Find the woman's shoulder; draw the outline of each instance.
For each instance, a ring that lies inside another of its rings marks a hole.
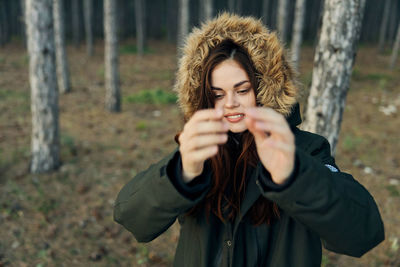
[[[318,134],[302,130],[296,127],[293,131],[295,138],[296,146],[301,148],[305,151],[312,153],[318,150],[318,151],[323,150],[328,151],[330,154],[330,145],[327,139],[324,137]]]

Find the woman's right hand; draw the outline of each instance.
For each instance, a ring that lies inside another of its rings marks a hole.
[[[202,173],[205,161],[218,153],[218,145],[226,143],[228,138],[227,132],[230,126],[225,122],[223,122],[223,109],[206,109],[204,110],[200,110],[195,113],[185,125],[182,132],[179,137],[180,148],[179,149],[182,161],[182,172],[184,181],[187,183],[191,181]]]

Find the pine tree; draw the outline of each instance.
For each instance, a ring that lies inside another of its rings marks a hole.
[[[116,27],[116,0],[104,0],[104,20],[105,42],[105,66],[106,102],[105,100],[106,109],[112,112],[118,112],[121,110],[120,89],[119,85],[118,52],[118,43]]]
[[[320,38],[315,53],[312,82],[305,115],[306,122],[302,127],[306,130],[317,133],[326,137],[331,145],[332,152],[334,155],[338,137],[350,79],[356,53],[356,44],[358,40],[360,32],[365,0],[350,0],[346,1],[336,0],[326,0],[325,2],[322,26]]]
[[[70,92],[71,88],[70,87],[69,68],[68,67],[67,54],[65,44],[65,36],[64,17],[63,0],[53,0],[54,32],[55,37],[56,55],[56,63],[57,77],[58,85],[60,93],[65,93]]]
[[[59,156],[59,133],[58,110],[58,92],[55,65],[55,48],[53,28],[53,4],[52,0],[26,0],[26,7],[27,37],[29,59],[29,74],[31,90],[32,133],[32,158],[30,168],[31,172],[36,173],[40,173],[50,171],[58,168],[60,163]]]

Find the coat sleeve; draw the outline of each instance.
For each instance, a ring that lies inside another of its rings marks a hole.
[[[291,217],[300,222],[319,235],[325,247],[332,251],[352,256],[359,257],[384,240],[384,229],[380,214],[376,204],[369,192],[350,175],[339,171],[330,152],[330,145],[325,138],[315,135],[311,144],[304,150],[296,146],[296,165],[291,184],[282,190],[275,190],[259,184],[263,195],[274,202]],[[267,172],[259,166],[257,175],[258,179]]]
[[[172,177],[176,171],[178,160],[180,156],[179,151],[176,151],[157,163],[152,165],[146,170],[140,173],[126,184],[119,193],[114,206],[114,220],[122,225],[133,234],[138,242],[148,242],[153,240],[169,228],[175,221],[178,216],[184,213],[195,205],[203,198],[207,191],[203,189],[202,194],[196,194],[196,197],[192,197],[188,198],[177,189],[173,182],[177,177]],[[204,175],[208,177],[199,177],[199,179],[204,179],[206,184],[209,180],[208,174]]]

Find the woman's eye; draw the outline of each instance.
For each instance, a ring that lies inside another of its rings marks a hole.
[[[214,95],[215,99],[220,99],[224,96],[222,94],[220,95]]]
[[[244,94],[248,92],[249,92],[250,88],[246,88],[248,89],[243,89],[236,91],[240,94]]]

